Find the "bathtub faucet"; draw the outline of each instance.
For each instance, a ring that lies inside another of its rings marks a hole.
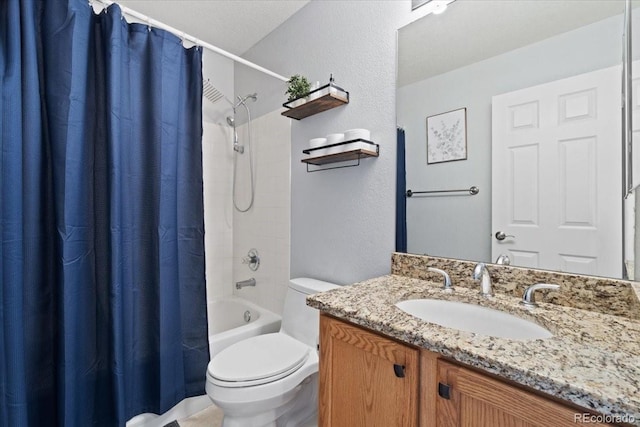
[[[242,289],[243,287],[250,286],[254,287],[256,286],[256,282],[255,278],[250,278],[250,279],[237,282],[236,283],[236,289]]]

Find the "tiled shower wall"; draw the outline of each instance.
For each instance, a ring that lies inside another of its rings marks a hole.
[[[232,155],[231,132],[228,126],[204,121],[203,126],[203,174],[204,196],[206,267],[207,300],[228,296],[232,294],[233,230],[233,208],[231,202]]]
[[[227,125],[226,117],[232,114],[231,106],[225,99],[215,98],[213,102],[205,97],[203,101],[203,134],[202,143],[204,199],[207,300],[232,295],[233,229],[233,208],[231,202],[231,184],[233,170],[232,129]],[[227,99],[234,99],[234,62],[219,55],[205,50],[203,54],[203,78]]]
[[[233,293],[281,315],[290,273],[290,184],[291,138],[290,120],[280,115],[278,110],[252,120],[251,125],[251,142],[253,146],[255,182],[255,198],[253,207],[246,212],[233,211],[233,282],[255,278],[257,283],[256,288],[248,287],[239,290],[233,289]],[[250,198],[248,130],[246,123],[239,128],[239,143],[245,146],[245,153],[237,157],[236,196],[236,203],[242,210],[248,206]],[[254,272],[242,260],[252,248],[258,249],[261,261],[259,269]],[[240,107],[238,113],[245,113]]]

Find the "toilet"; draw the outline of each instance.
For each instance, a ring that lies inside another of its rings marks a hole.
[[[280,332],[255,336],[233,344],[214,356],[207,366],[206,391],[211,400],[225,412],[222,427],[300,427],[317,414],[318,374],[318,351],[319,315],[318,311],[306,305],[305,296],[337,288],[337,285],[309,278],[299,278],[290,280],[285,300]]]

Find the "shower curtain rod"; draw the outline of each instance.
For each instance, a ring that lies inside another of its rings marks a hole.
[[[138,19],[150,26],[159,28],[169,32],[179,37],[184,40],[188,40],[196,45],[208,49],[225,57],[276,78],[287,83],[289,79],[285,77],[231,53],[199,39],[186,33],[149,17],[117,3],[124,15],[128,15]],[[97,2],[107,6],[117,2],[110,0],[89,0],[90,5]]]

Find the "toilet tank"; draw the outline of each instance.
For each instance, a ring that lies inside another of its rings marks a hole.
[[[289,286],[285,298],[284,308],[282,319],[281,332],[285,333],[302,342],[314,348],[316,347],[319,330],[319,311],[306,305],[306,296],[334,289],[339,287],[338,285],[331,283],[309,278],[298,278],[290,280]]]

